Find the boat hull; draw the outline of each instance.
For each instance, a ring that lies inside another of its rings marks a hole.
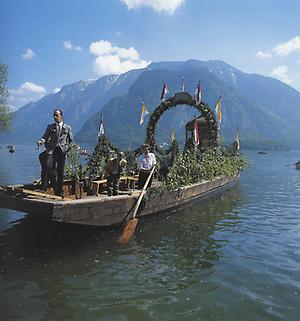
[[[0,190],[0,206],[20,211],[46,216],[52,220],[58,222],[97,226],[104,226],[117,225],[123,223],[129,213],[133,208],[141,191],[135,191],[130,195],[110,196],[93,196],[76,200],[64,200],[40,199],[29,196],[22,197],[15,195],[10,195]],[[144,208],[138,213],[137,217],[142,217],[150,215],[155,215],[164,212],[172,211],[186,206],[193,202],[197,202],[207,198],[221,193],[237,184],[239,176],[233,178],[227,177],[219,177],[212,181],[203,182],[180,188],[173,191],[158,194],[146,204]]]
[[[147,204],[147,206],[141,211],[140,216],[159,213],[168,211],[172,211],[178,209],[183,208],[195,202],[199,202],[207,198],[215,196],[235,186],[238,182],[239,177],[231,178],[225,177],[221,177],[214,180],[200,183],[189,186],[183,187],[171,192],[165,193],[158,195]]]

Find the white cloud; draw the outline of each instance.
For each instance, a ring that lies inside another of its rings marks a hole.
[[[288,55],[294,51],[299,50],[300,50],[300,38],[298,35],[290,40],[284,43],[277,45],[273,50],[274,52],[280,56],[284,56]]]
[[[96,42],[91,43],[89,49],[91,53],[97,56],[100,56],[109,54],[112,52],[113,48],[110,42],[105,40],[101,40]]]
[[[256,57],[260,59],[268,59],[272,57],[272,54],[270,52],[264,51],[259,51],[256,53]]]
[[[96,56],[94,63],[94,70],[98,75],[117,74],[121,74],[130,70],[134,69],[143,68],[151,63],[144,60],[141,60],[138,52],[134,47],[126,48],[122,48],[114,46],[108,41],[102,40],[96,42],[91,43],[89,48],[90,52]]]
[[[55,88],[53,92],[56,93],[57,93],[62,89],[60,88]]]
[[[127,5],[128,9],[135,9],[139,7],[145,6],[150,7],[155,10],[155,11],[160,12],[164,11],[169,14],[173,14],[176,10],[178,8],[183,5],[185,1],[183,0],[122,0],[120,1],[124,3]]]
[[[44,87],[31,82],[24,82],[20,87],[20,92],[29,92],[37,94],[43,96],[46,92],[45,88]]]
[[[126,60],[122,61],[118,55],[110,55],[106,56],[101,56],[97,57],[94,63],[94,71],[99,75],[117,74],[121,74],[133,69],[137,69],[146,67],[146,66],[150,63],[143,60],[134,61],[128,60]]]
[[[32,82],[28,82],[23,83],[19,88],[15,89],[10,89],[9,92],[8,102],[15,110],[31,101],[35,101],[43,97],[46,93],[46,89],[42,86],[36,84]]]
[[[82,48],[79,46],[77,46],[73,45],[71,41],[69,39],[68,41],[64,41],[64,48],[68,50],[82,51]]]
[[[288,75],[288,67],[284,65],[280,65],[273,69],[271,75],[285,83],[290,84],[291,82],[291,80]]]
[[[34,58],[35,54],[32,49],[28,48],[24,54],[22,54],[22,58],[26,60],[29,60]]]
[[[118,56],[122,59],[137,60],[139,60],[139,55],[135,48],[131,47],[127,49],[125,48],[118,48],[117,52],[116,52]]]
[[[93,54],[97,56],[102,56],[115,54],[119,56],[121,59],[138,60],[139,60],[139,55],[135,48],[131,47],[127,49],[125,48],[113,47],[111,43],[109,41],[101,40],[100,41],[91,43],[90,48],[90,52]]]

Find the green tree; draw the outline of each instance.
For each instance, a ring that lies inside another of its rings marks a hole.
[[[98,143],[93,153],[89,159],[87,166],[87,171],[89,176],[92,180],[97,178],[99,177],[103,177],[105,173],[105,166],[108,158],[111,151],[115,151],[116,152],[120,150],[116,148],[116,147],[112,145],[106,137],[105,135],[101,135],[98,141]]]
[[[7,80],[7,65],[3,64],[0,64],[0,131],[6,130],[9,128],[10,114],[10,110],[7,104],[8,91],[6,86]]]

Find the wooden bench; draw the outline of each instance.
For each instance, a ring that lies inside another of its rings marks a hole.
[[[136,183],[138,180],[138,176],[124,176],[120,177],[120,184],[121,190],[129,189],[134,190],[135,188]]]
[[[133,176],[121,176],[119,180],[120,186],[120,190],[131,189],[135,189],[135,185],[138,180],[138,178],[137,176],[131,177]],[[91,191],[93,195],[98,195],[106,190],[107,186],[107,179],[102,179],[100,180],[96,180],[91,182]]]
[[[91,183],[91,189],[92,195],[97,195],[102,192],[104,191],[104,184],[106,187],[107,181],[107,179],[103,179],[99,180],[93,181]]]

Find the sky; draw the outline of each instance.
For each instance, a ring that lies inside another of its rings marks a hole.
[[[15,110],[31,101],[35,101],[48,94],[57,92],[65,85],[82,80],[95,79],[108,74],[120,74],[132,69],[145,67],[152,62],[165,61],[183,61],[191,59],[206,60],[221,60],[247,73],[255,73],[276,78],[300,91],[300,0],[135,0],[0,0],[0,63],[8,65],[8,73],[9,105]]]

